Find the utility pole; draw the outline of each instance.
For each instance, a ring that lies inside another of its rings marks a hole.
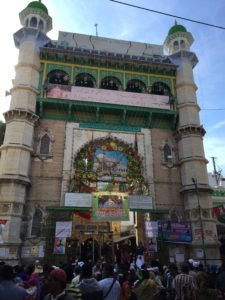
[[[219,181],[218,174],[216,167],[215,161],[216,157],[211,157],[213,162],[214,173],[215,175],[217,187],[219,185]]]
[[[201,209],[199,195],[198,183],[197,178],[192,178],[192,181],[195,187],[196,197],[197,195],[198,208],[199,216],[200,226],[202,242],[203,257],[205,268],[207,264],[207,263],[205,247],[205,239],[203,223],[201,213]]]
[[[96,27],[96,36],[98,36],[98,28],[97,30],[98,25],[97,22],[94,26]]]

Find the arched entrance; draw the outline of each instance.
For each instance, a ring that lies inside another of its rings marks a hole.
[[[139,155],[137,149],[132,145],[113,137],[109,137],[94,140],[84,145],[76,154],[74,160],[74,174],[70,186],[70,192],[79,194],[80,199],[82,199],[81,193],[92,194],[92,206],[89,218],[78,220],[77,214],[81,217],[85,211],[76,213],[77,230],[76,235],[82,235],[82,259],[89,260],[96,260],[98,256],[104,256],[106,260],[113,260],[114,254],[114,244],[122,236],[135,236],[134,212],[129,212],[128,195],[147,195],[148,191],[146,187],[142,173],[142,159]],[[94,232],[88,236],[84,237],[86,228]],[[98,246],[94,241],[98,241]],[[105,227],[109,228],[102,230]]]

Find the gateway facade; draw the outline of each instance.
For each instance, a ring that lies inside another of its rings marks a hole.
[[[147,220],[164,220],[191,224],[192,239],[188,245],[168,243],[168,256],[173,256],[177,253],[183,253],[185,257],[199,258],[199,252],[203,251],[205,259],[218,260],[218,245],[216,227],[210,204],[210,195],[203,144],[204,129],[200,124],[193,70],[198,61],[197,57],[190,49],[193,39],[192,35],[181,25],[176,24],[170,29],[163,45],[154,45],[65,32],[59,32],[58,41],[51,41],[46,34],[52,27],[52,20],[44,4],[34,0],[19,14],[22,28],[14,34],[15,45],[19,50],[19,56],[14,84],[11,90],[12,97],[9,111],[4,114],[6,121],[6,131],[4,143],[1,147],[0,174],[0,213],[2,228],[1,258],[17,260],[23,258],[52,257],[54,244],[56,223],[60,221],[72,221],[72,232],[69,247],[74,243],[74,249],[78,249],[78,244],[91,238],[92,247],[97,240],[101,248],[105,240],[118,240],[135,236],[138,241],[144,241],[146,237],[144,227]],[[118,195],[126,195],[127,205],[119,208],[128,211],[129,220],[115,218],[118,206],[105,220],[90,218],[93,211],[93,194],[100,192],[105,193],[98,203],[97,212],[110,196],[115,196],[114,201],[122,201]]]

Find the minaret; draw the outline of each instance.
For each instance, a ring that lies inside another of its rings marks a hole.
[[[16,73],[11,92],[11,98],[10,109],[4,115],[6,122],[6,129],[4,142],[0,149],[1,153],[0,166],[0,219],[5,225],[2,231],[2,242],[0,246],[5,249],[9,249],[9,247],[13,247],[18,251],[10,258],[19,259],[19,247],[21,243],[20,236],[21,224],[24,206],[26,205],[26,197],[27,189],[30,185],[29,171],[30,171],[31,156],[33,149],[33,143],[34,125],[39,117],[35,114],[36,108],[36,97],[39,93],[38,88],[40,69],[39,49],[50,40],[45,34],[52,29],[52,20],[45,5],[39,1],[33,1],[19,14],[22,28],[14,34],[14,38],[15,44],[19,51],[18,63],[15,67]]]
[[[176,23],[169,31],[165,41],[164,46],[169,53],[171,60],[178,66],[176,78],[177,103],[177,107],[179,114],[179,121],[177,127],[177,132],[179,155],[179,160],[182,184],[181,197],[184,201],[185,215],[185,219],[191,221],[193,237],[192,246],[190,250],[190,257],[200,259],[204,263],[209,259],[218,259],[219,257],[217,234],[216,225],[210,206],[210,194],[211,190],[208,183],[208,178],[206,165],[208,162],[205,157],[203,143],[203,138],[205,131],[203,127],[200,123],[199,114],[200,108],[197,102],[196,93],[197,87],[194,81],[193,70],[198,61],[195,53],[191,52],[190,48],[194,40],[191,33],[183,26]]]

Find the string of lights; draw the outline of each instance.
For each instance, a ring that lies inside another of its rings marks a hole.
[[[160,11],[155,10],[144,7],[139,6],[124,2],[115,0],[109,0],[109,1],[120,4],[131,7],[147,11],[163,15],[171,17],[178,19],[180,19],[195,23],[199,24],[216,28],[225,30],[225,27],[217,25],[204,22],[188,18],[175,15],[167,13]]]

